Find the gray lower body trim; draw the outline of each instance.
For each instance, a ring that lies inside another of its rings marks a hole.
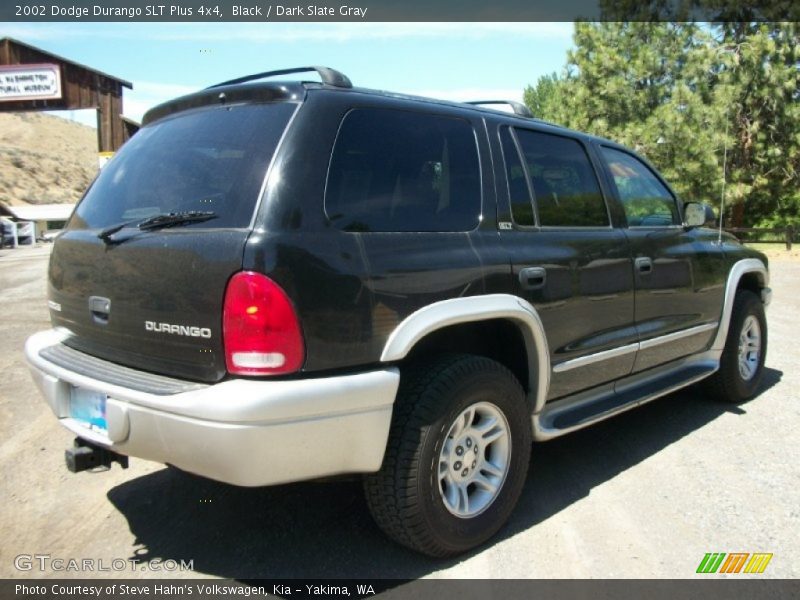
[[[707,351],[675,361],[581,393],[548,403],[542,411],[532,417],[534,439],[538,441],[546,441],[589,426],[695,383],[713,374],[719,367],[720,352]],[[570,414],[579,416],[572,418],[566,418]]]
[[[554,365],[553,372],[559,373],[596,363],[657,346],[663,344],[672,342],[705,332],[714,330],[719,326],[717,322],[704,324],[657,337],[638,342],[565,361]]]
[[[639,344],[639,349],[642,350],[669,343],[688,337],[717,329],[719,324],[718,322],[713,322],[682,330],[661,336],[641,341]]]
[[[711,347],[715,350],[722,351],[726,341],[735,298],[739,282],[746,273],[756,273],[762,289],[768,289],[769,281],[769,273],[764,263],[760,259],[750,258],[737,261],[731,268],[726,285],[724,303],[720,320],[720,326]],[[770,298],[771,291],[765,300],[765,304]]]
[[[553,368],[553,373],[559,373],[567,371],[617,357],[636,352],[639,350],[639,343],[635,343],[584,356],[566,361],[556,364]]]
[[[243,486],[261,486],[318,478],[337,474],[374,472],[380,468],[388,436],[394,401],[399,383],[399,369],[391,368],[325,378],[311,378],[288,381],[237,379],[169,395],[159,395],[127,387],[125,380],[109,382],[49,361],[45,349],[59,346],[65,335],[55,330],[33,335],[26,343],[25,352],[34,380],[61,424],[78,436],[110,448],[119,453],[174,465],[184,470],[216,480]],[[107,431],[92,430],[70,416],[70,400],[72,387],[94,390],[105,395]]]

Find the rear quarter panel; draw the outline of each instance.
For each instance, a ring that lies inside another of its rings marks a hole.
[[[267,185],[256,228],[246,245],[243,268],[264,272],[284,288],[298,309],[306,344],[305,372],[340,369],[377,363],[389,335],[401,321],[415,311],[434,302],[455,297],[507,291],[511,274],[507,256],[500,246],[496,228],[496,202],[485,128],[480,118],[471,119],[477,137],[481,160],[482,192],[482,219],[474,231],[456,233],[412,232],[407,233],[343,232],[332,226],[325,215],[323,203],[328,166],[340,122],[353,107],[378,107],[439,112],[465,118],[462,112],[435,104],[423,109],[408,102],[372,95],[321,90],[310,91],[291,128],[291,135],[281,147]]]

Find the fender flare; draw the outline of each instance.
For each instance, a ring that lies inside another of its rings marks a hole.
[[[442,328],[454,325],[496,319],[505,319],[514,322],[522,334],[528,355],[529,386],[534,414],[542,409],[548,393],[551,371],[549,350],[543,326],[536,309],[529,302],[510,294],[492,294],[488,295],[449,299],[433,303],[418,310],[407,317],[396,327],[387,340],[380,358],[381,362],[396,362],[406,357],[416,344],[426,336]]]
[[[744,275],[750,273],[756,273],[763,289],[769,286],[769,272],[766,266],[761,260],[753,258],[739,260],[734,264],[729,272],[725,290],[724,301],[718,330],[710,349],[714,351],[723,352],[727,337],[736,293],[739,283]]]

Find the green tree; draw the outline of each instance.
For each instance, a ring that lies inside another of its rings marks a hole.
[[[526,90],[525,100],[540,118],[603,136],[631,146],[654,163],[664,174],[684,199],[700,200],[719,205],[723,179],[723,157],[727,154],[726,224],[749,225],[797,223],[800,216],[800,112],[799,93],[800,55],[797,24],[735,22],[708,26],[679,22],[607,22],[575,24],[574,47],[560,76],[545,76]]]
[[[727,173],[732,222],[737,225],[800,225],[800,43],[797,23],[726,23],[715,27],[718,46],[724,50],[727,59],[720,73],[719,98],[726,112],[729,150]]]
[[[540,117],[543,115],[551,115],[555,113],[562,101],[561,93],[561,81],[557,73],[541,76],[535,86],[528,86],[524,92],[524,102],[532,111],[535,116]]]
[[[710,34],[694,24],[635,22],[627,23],[605,22],[601,23],[576,23],[574,38],[576,47],[569,53],[567,65],[561,80],[540,80],[530,97],[535,98],[540,87],[544,87],[547,97],[558,97],[558,102],[544,105],[542,118],[618,141],[635,149],[659,167],[683,197],[711,201],[712,193],[721,181],[721,159],[723,138],[720,132],[723,118],[715,108],[713,86],[718,75],[712,69],[715,59]],[[546,90],[556,84],[558,90]]]

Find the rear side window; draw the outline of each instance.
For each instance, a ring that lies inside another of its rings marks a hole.
[[[98,228],[164,213],[188,211],[213,211],[217,218],[195,225],[204,228],[249,227],[267,169],[280,138],[297,105],[288,103],[213,107],[215,108],[190,112],[144,127],[130,139],[104,168],[76,209],[70,228]]]
[[[576,140],[565,137],[538,132],[515,129],[530,178],[541,226],[566,227],[602,227],[611,225],[608,214],[595,172],[582,145]]]
[[[500,136],[505,164],[508,189],[513,220],[516,224],[524,226],[535,226],[535,218],[531,196],[526,177],[525,170],[523,166],[509,127],[502,127]]]
[[[644,163],[629,154],[607,147],[602,147],[602,153],[606,161],[625,212],[628,225],[646,227],[679,225],[680,221],[675,200],[670,192]]]
[[[480,176],[476,141],[472,126],[465,120],[391,109],[355,109],[348,113],[342,123],[334,148],[329,170],[325,199],[325,209],[330,222],[344,231],[375,232],[470,231],[478,225],[481,208]]]

